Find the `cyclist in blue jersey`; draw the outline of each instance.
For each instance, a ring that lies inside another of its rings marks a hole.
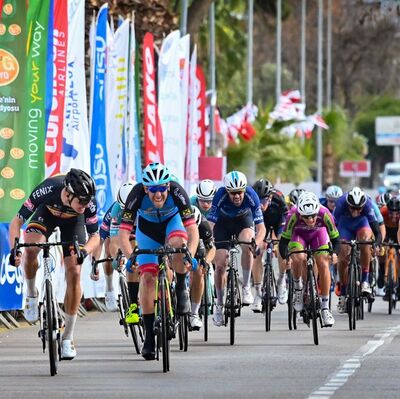
[[[213,200],[211,210],[207,218],[213,230],[214,236],[216,242],[215,271],[215,282],[217,301],[216,309],[213,317],[213,321],[216,326],[222,326],[224,322],[223,317],[223,305],[224,291],[226,276],[227,258],[229,245],[224,243],[218,243],[218,241],[223,241],[230,240],[232,235],[236,235],[240,241],[251,241],[254,237],[258,248],[262,246],[266,231],[259,199],[257,194],[252,187],[247,186],[247,178],[243,173],[236,171],[231,171],[224,178],[224,187],[219,188]],[[253,303],[254,299],[251,292],[250,283],[251,273],[253,261],[253,255],[248,245],[242,246],[242,256],[241,260],[243,275],[242,305],[249,305]]]
[[[119,230],[119,244],[124,255],[129,258],[132,252],[129,237],[133,226],[136,220],[136,239],[139,249],[156,249],[166,244],[179,249],[183,244],[187,244],[188,249],[194,258],[199,242],[199,232],[187,193],[177,182],[171,181],[171,174],[165,166],[159,163],[150,163],[143,171],[142,176],[143,182],[136,185],[130,193],[126,201],[122,221]],[[154,307],[155,285],[159,267],[157,255],[139,255],[137,259],[141,276],[139,294],[145,329],[145,339],[141,355],[147,360],[155,360],[154,313]],[[190,261],[195,269],[196,259],[187,260],[180,253],[173,256],[172,266],[175,270],[176,276],[177,314],[190,314],[190,306],[189,295],[186,284],[186,278]]]
[[[212,202],[216,192],[216,188],[214,182],[208,179],[205,179],[200,182],[196,188],[196,195],[193,195],[190,199],[191,204],[197,207],[206,218],[211,208]]]
[[[337,200],[343,195],[343,191],[342,190],[339,186],[335,185],[330,185],[332,186],[327,187],[325,195],[325,197],[319,199],[320,204],[325,207],[332,213],[333,213],[336,205]]]
[[[379,246],[382,240],[381,232],[372,205],[372,201],[359,187],[355,187],[346,193],[337,201],[334,215],[341,238],[347,240],[355,239],[362,240],[371,240],[374,234],[376,246]],[[339,313],[344,313],[346,308],[345,299],[347,288],[347,274],[349,259],[350,247],[343,245],[338,258],[338,268],[340,284],[340,294],[337,309]],[[362,280],[361,289],[363,293],[370,294],[371,290],[369,282],[369,272],[371,253],[371,249],[369,245],[362,245],[360,248],[360,261],[362,269]]]

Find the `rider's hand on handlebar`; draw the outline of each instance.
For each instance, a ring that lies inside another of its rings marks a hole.
[[[90,277],[93,281],[98,281],[99,279],[99,270],[97,265],[95,266],[94,264],[95,260],[93,257],[92,262],[92,268],[91,272]]]
[[[332,265],[333,264],[337,264],[338,260],[338,257],[336,253],[332,253],[331,258]]]
[[[9,263],[11,265],[17,267],[19,267],[21,263],[22,253],[21,251],[16,249],[17,248],[12,248],[10,252]]]
[[[187,259],[189,258],[186,256],[183,257],[183,262],[188,272],[189,271],[196,271],[198,268],[198,262],[196,258]]]

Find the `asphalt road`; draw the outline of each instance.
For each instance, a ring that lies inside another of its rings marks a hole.
[[[73,361],[64,361],[59,364],[59,375],[50,378],[47,354],[42,354],[36,326],[27,326],[14,330],[0,330],[0,398],[134,398],[325,398],[395,398],[400,396],[399,366],[400,362],[400,311],[396,309],[391,316],[387,315],[387,305],[378,297],[372,313],[365,316],[365,320],[358,322],[356,331],[349,332],[347,316],[335,314],[336,326],[320,330],[320,346],[313,345],[312,330],[299,321],[298,331],[288,331],[286,306],[280,305],[273,312],[271,332],[265,333],[263,315],[252,313],[247,307],[243,310],[241,318],[237,320],[236,345],[229,346],[229,328],[210,326],[209,342],[205,343],[201,332],[191,332],[190,337],[190,347],[187,353],[180,352],[175,341],[172,347],[170,373],[162,374],[162,362],[146,361],[134,353],[130,339],[126,338],[117,322],[117,314],[92,312],[88,316],[78,319],[75,336],[78,355]]]

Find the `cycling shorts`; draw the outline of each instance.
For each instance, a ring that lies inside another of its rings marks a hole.
[[[293,234],[291,240],[288,245],[289,251],[294,250],[302,250],[306,248],[309,248],[314,250],[319,249],[328,249],[330,240],[328,233],[326,228],[318,228],[318,229],[306,231],[302,230],[295,229]]]
[[[370,230],[370,226],[367,217],[363,216],[353,218],[343,218],[339,224],[338,229],[340,234],[340,238],[346,240],[351,240],[357,238],[357,233],[362,229],[366,228]]]

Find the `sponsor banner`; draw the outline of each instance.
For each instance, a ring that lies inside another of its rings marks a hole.
[[[47,30],[49,11],[49,1],[33,0],[29,2],[28,15],[25,2],[9,2],[3,6],[0,28],[1,39],[0,44],[0,174],[1,183],[0,188],[0,221],[8,222],[16,213],[22,202],[30,193],[31,189],[37,185],[44,178],[44,152],[45,106]]]
[[[53,62],[51,61],[53,58],[53,39],[54,17],[54,0],[49,0],[49,12],[47,28],[47,47],[46,51],[47,53],[46,72],[46,76],[45,103],[45,125],[47,130],[49,116],[51,111],[52,103],[52,81],[51,77],[53,76]]]
[[[85,4],[84,0],[68,0],[68,40],[66,94],[64,113],[63,148],[61,163],[61,172],[66,172],[72,167],[82,169],[90,174],[90,148],[87,115],[86,84],[84,57],[84,37],[85,17],[84,19]]]
[[[196,119],[198,130],[198,136],[199,156],[206,156],[206,124],[205,120],[206,116],[206,82],[203,70],[198,64],[196,70]]]
[[[0,311],[18,310],[22,308],[22,302],[23,298],[22,289],[22,280],[23,282],[22,268],[18,268],[14,267],[9,264],[9,255],[10,249],[8,241],[8,224],[0,223]]]
[[[128,83],[129,87],[128,104],[129,116],[127,130],[127,180],[133,180],[138,181],[141,177],[141,152],[139,132],[138,121],[137,102],[137,92],[136,87],[138,80],[136,70],[137,59],[136,54],[136,45],[134,21],[131,23],[130,46],[129,75]]]
[[[162,128],[158,126],[160,122],[157,106],[155,75],[154,48],[153,37],[151,33],[147,32],[144,37],[142,53],[143,51],[143,82],[144,130],[144,140],[145,162],[147,164],[151,162],[164,162],[164,152],[162,136]]]
[[[164,163],[177,178],[182,183],[184,179],[186,137],[182,138],[182,130],[183,118],[182,114],[181,97],[180,56],[179,47],[180,31],[173,31],[163,41],[158,62],[158,79],[159,95],[158,102],[159,118],[162,132],[164,132]]]
[[[129,36],[130,22],[126,19],[117,29],[114,34],[109,35],[106,40],[110,39],[107,56],[106,89],[106,132],[109,170],[113,197],[115,198],[120,185],[127,180],[126,166],[127,160],[126,154],[127,144],[125,129],[127,122],[127,99],[128,77],[129,41]]]
[[[197,111],[197,96],[198,86],[197,88],[198,81],[196,75],[197,49],[195,45],[190,61],[189,106],[188,110],[189,116],[187,135],[187,149],[186,158],[185,181],[185,187],[187,192],[191,192],[192,188],[198,179],[198,160],[199,154],[198,137],[199,133]]]
[[[45,142],[46,177],[60,173],[60,166],[63,143],[63,134],[64,112],[66,89],[68,29],[68,19],[67,2],[63,0],[54,0],[54,27],[52,35],[52,56],[47,58],[53,60],[47,64],[52,66],[51,73],[47,76],[52,76],[54,79],[48,79],[51,85],[51,109],[47,126],[46,143]]]
[[[108,155],[106,137],[106,86],[105,82],[106,76],[106,50],[107,36],[109,33],[109,27],[107,19],[108,15],[108,5],[104,4],[100,9],[98,14],[91,47],[92,51],[91,64],[92,87],[91,92],[91,145],[90,149],[91,157],[91,174],[96,184],[96,198],[98,206],[98,216],[101,221],[105,213],[113,201],[108,162]]]

